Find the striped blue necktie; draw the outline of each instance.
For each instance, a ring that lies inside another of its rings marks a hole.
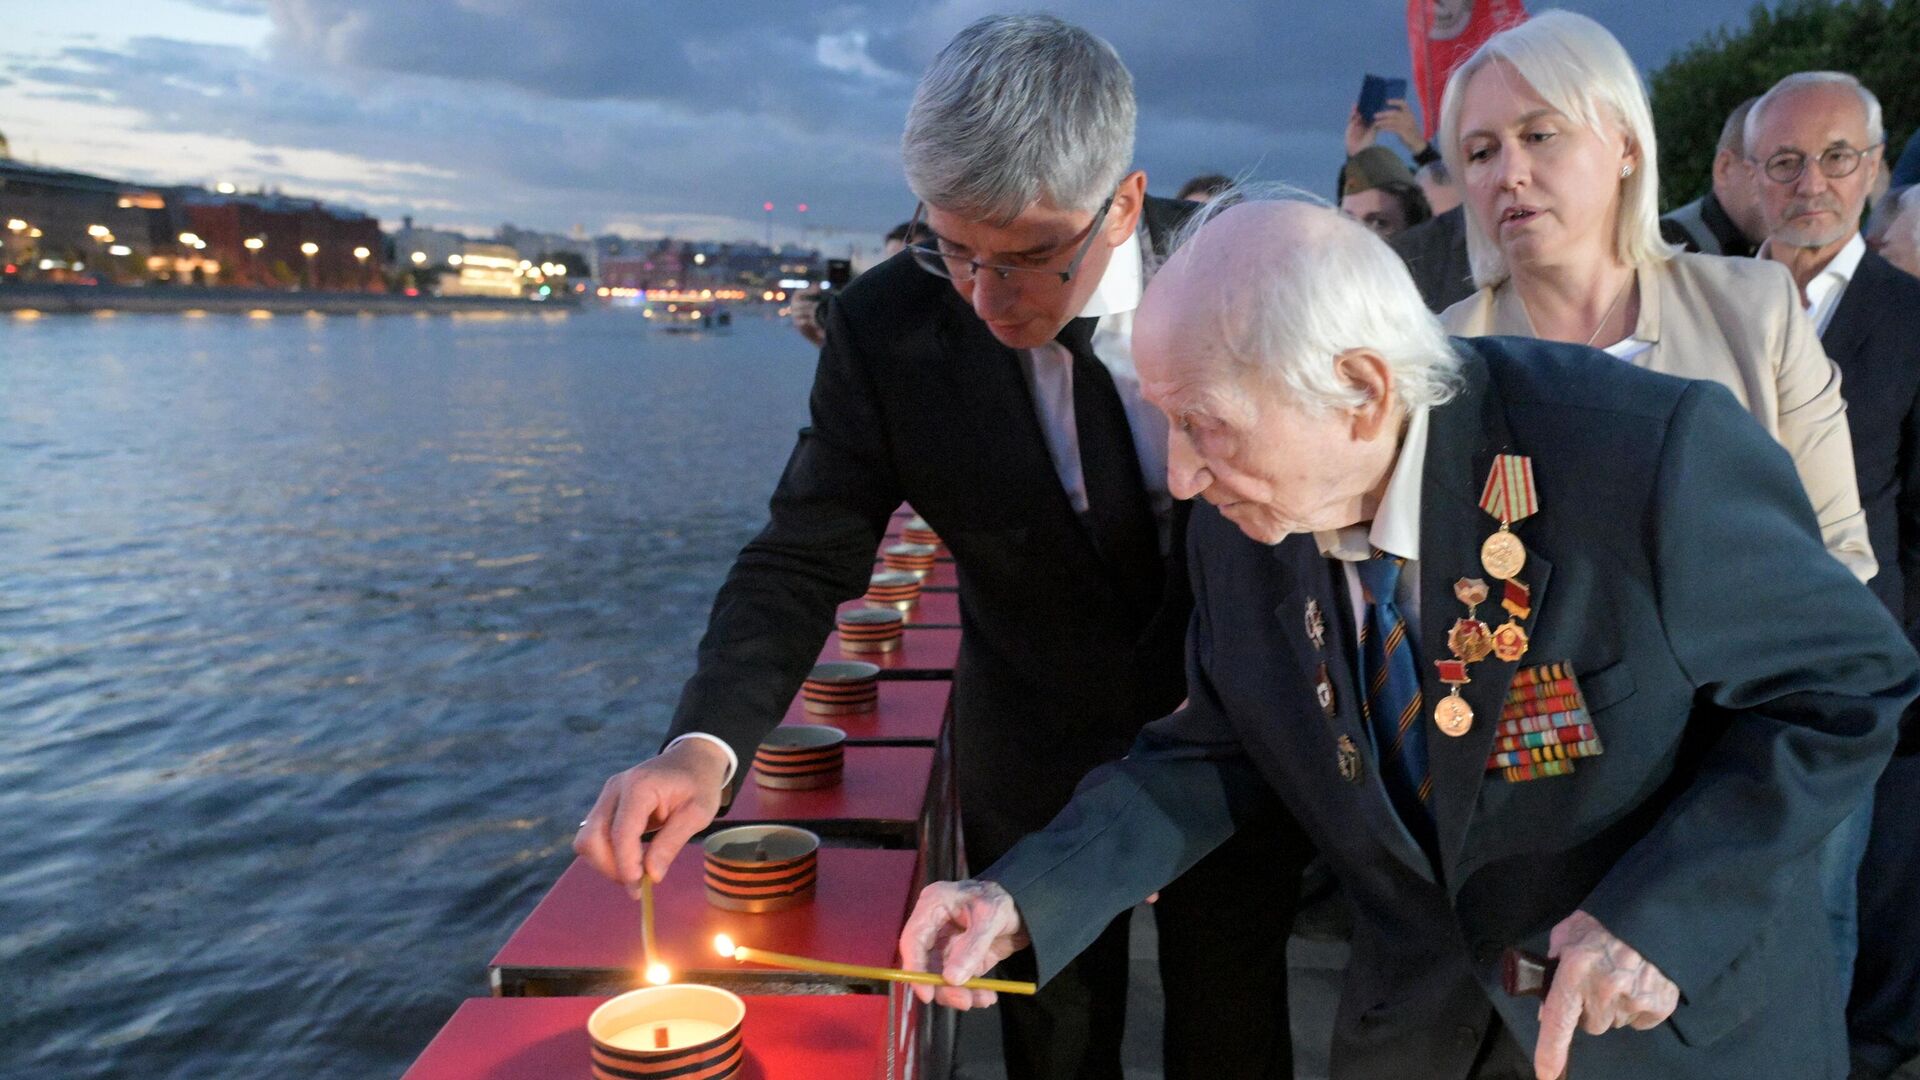
[[[1405,823],[1418,835],[1424,836],[1431,830],[1431,784],[1422,719],[1423,704],[1417,668],[1407,626],[1394,597],[1405,560],[1377,551],[1372,559],[1353,563],[1359,575],[1366,607],[1361,647],[1365,715],[1376,747],[1380,771],[1389,796]]]

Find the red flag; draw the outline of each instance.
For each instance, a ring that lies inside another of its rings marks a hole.
[[[1425,136],[1431,140],[1436,130],[1443,91],[1452,72],[1493,35],[1527,19],[1524,0],[1407,0],[1407,22],[1414,84],[1420,97]]]

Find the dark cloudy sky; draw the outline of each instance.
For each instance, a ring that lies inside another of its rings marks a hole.
[[[0,125],[18,158],[163,182],[265,184],[358,206],[378,215],[489,232],[498,225],[733,239],[763,234],[762,202],[775,201],[781,238],[809,220],[812,240],[883,231],[913,207],[898,171],[897,137],[916,74],[954,31],[982,14],[1019,9],[976,0],[792,0],[776,4],[739,0],[0,0]],[[1341,152],[1340,132],[1363,72],[1406,73],[1405,0],[1075,0],[1044,6],[1112,41],[1134,73],[1142,109],[1137,154],[1155,190],[1168,194],[1189,174],[1214,170],[1326,189]],[[1646,71],[1714,27],[1744,24],[1749,0],[1572,0],[1563,4],[1607,23]]]

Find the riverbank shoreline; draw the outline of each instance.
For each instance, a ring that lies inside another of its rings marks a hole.
[[[415,296],[387,293],[259,290],[200,287],[146,287],[31,284],[0,286],[0,312],[37,312],[48,315],[108,312],[138,314],[179,314],[189,312],[247,315],[262,311],[273,315],[314,313],[330,315],[403,315],[471,313],[534,313],[577,310],[581,304],[572,297],[535,301],[511,298]]]

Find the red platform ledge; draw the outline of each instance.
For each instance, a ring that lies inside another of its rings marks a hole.
[[[668,877],[655,888],[656,937],[662,959],[681,981],[715,983],[736,990],[834,992],[843,993],[876,988],[862,981],[777,971],[720,957],[711,946],[715,935],[725,933],[741,944],[804,956],[866,965],[893,966],[897,942],[914,891],[916,852],[828,848],[819,852],[819,878],[813,903],[779,912],[752,915],[715,909],[705,898],[701,845],[696,841],[682,851]],[[582,860],[575,861],[489,963],[496,994],[511,997],[603,992],[637,986],[644,961],[638,903]]]
[[[843,650],[838,631],[831,634],[818,658],[820,662],[850,660],[871,662],[880,668],[879,679],[950,679],[957,661],[961,632],[958,628],[908,626],[903,631],[900,646],[890,652],[850,653]]]
[[[835,715],[816,714],[805,710],[802,696],[796,696],[784,717],[783,724],[823,724],[839,728],[847,733],[847,746],[878,745],[932,746],[937,740],[944,720],[951,691],[951,680],[891,680],[878,683],[878,706],[873,712]]]
[[[590,1045],[586,1030],[587,1018],[605,997],[519,999],[474,999],[464,1002],[404,1076],[402,1080],[567,1080],[589,1076]],[[741,1028],[746,1052],[740,1080],[791,1080],[795,1078],[883,1080],[890,1029],[887,995],[787,997],[745,996],[746,1014]]]
[[[742,782],[731,806],[709,831],[745,824],[790,823],[818,833],[828,843],[839,840],[908,848],[916,846],[933,773],[935,753],[930,747],[856,746],[846,748],[842,782],[834,787],[806,790],[785,790],[760,787],[750,773]]]

